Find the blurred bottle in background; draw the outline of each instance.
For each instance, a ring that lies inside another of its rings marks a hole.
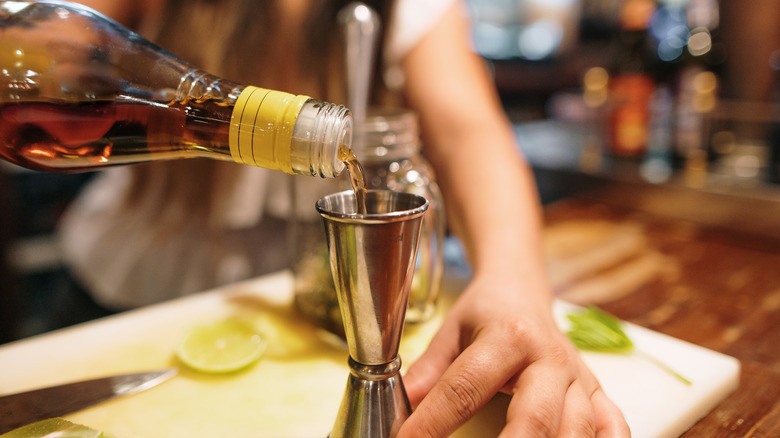
[[[718,106],[716,113],[720,125],[711,129],[713,136],[729,141],[712,142],[715,146],[713,159],[719,163],[721,174],[729,171],[728,175],[751,188],[760,181],[772,181],[776,179],[772,174],[777,165],[776,138],[772,131],[780,115],[777,106],[777,96],[773,91],[776,86],[780,41],[780,27],[777,22],[780,12],[780,2],[773,0],[755,0],[748,3],[728,1],[720,2],[721,13],[718,37],[729,49],[722,67],[716,71],[721,78],[720,93],[724,100]]]
[[[769,154],[769,161],[768,178],[769,182],[776,184],[780,183],[780,106],[774,104],[773,109],[771,114],[772,120],[769,137],[769,143],[770,147]],[[773,69],[775,73],[774,78],[774,89],[772,93],[772,99],[776,102],[780,102],[780,50],[778,50],[770,60]]]
[[[689,0],[685,12],[685,23],[688,32],[684,48],[679,58],[676,77],[677,87],[676,129],[675,134],[676,156],[684,170],[687,184],[696,187],[703,187],[709,159],[710,137],[709,122],[718,102],[720,78],[715,73],[722,64],[725,50],[717,41],[720,17],[718,0]]]
[[[650,108],[650,118],[647,150],[640,166],[639,171],[640,175],[645,181],[656,184],[666,182],[671,178],[673,170],[672,165],[672,143],[674,98],[670,89],[666,84],[660,84],[656,88],[651,99]]]
[[[625,0],[618,18],[620,27],[612,52],[609,68],[609,104],[607,117],[609,150],[614,156],[627,157],[638,157],[643,155],[647,148],[650,113],[648,108],[655,89],[655,81],[652,75],[652,70],[656,60],[654,47],[648,33],[648,26],[657,6],[653,0]]]

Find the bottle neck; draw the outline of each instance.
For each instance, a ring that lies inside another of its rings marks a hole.
[[[339,157],[339,147],[350,148],[352,139],[352,120],[350,112],[342,106],[317,100],[304,96],[250,86],[244,87],[211,75],[191,74],[184,78],[177,94],[179,101],[210,99],[219,105],[233,106],[230,124],[229,140],[230,154],[234,161],[293,174],[300,174],[330,178],[338,176],[345,167]]]
[[[290,160],[293,173],[329,178],[338,176],[344,169],[345,165],[339,158],[339,151],[341,147],[352,148],[352,117],[348,109],[342,106],[313,99],[308,99],[303,105],[297,116],[292,134],[292,139],[290,145]]]
[[[239,96],[245,87],[237,83],[197,70],[193,70],[183,76],[176,91],[176,99],[179,103],[211,101],[219,105],[235,105]]]

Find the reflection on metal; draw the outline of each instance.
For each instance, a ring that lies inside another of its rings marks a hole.
[[[356,214],[355,196],[351,190],[324,197],[317,202],[317,209],[324,220],[331,268],[335,282],[350,355],[350,374],[345,394],[330,437],[393,437],[412,411],[399,373],[401,363],[398,354],[400,340],[414,269],[423,215],[428,207],[427,199],[413,194],[382,190],[368,192],[366,200],[367,215]]]

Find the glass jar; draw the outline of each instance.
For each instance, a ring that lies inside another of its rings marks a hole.
[[[441,193],[437,184],[432,166],[421,154],[418,123],[416,115],[411,111],[404,109],[377,108],[369,111],[365,121],[356,135],[360,136],[355,152],[363,165],[367,189],[385,189],[416,194],[427,198],[431,206],[424,217],[415,271],[411,288],[406,321],[410,323],[425,322],[434,312],[443,272],[443,244],[446,231],[445,212]]]
[[[406,109],[376,108],[369,110],[364,123],[356,130],[353,148],[363,166],[368,189],[386,189],[417,194],[426,197],[431,205],[425,215],[406,317],[407,324],[425,322],[434,312],[443,274],[443,257],[442,248],[446,230],[445,213],[442,197],[431,165],[421,154],[417,115]],[[329,331],[343,336],[343,328],[330,270],[322,222],[314,207],[316,200],[328,193],[352,188],[345,174],[329,184],[312,184],[306,179],[294,178],[292,194],[294,210],[290,236],[295,280],[295,304],[301,312]]]

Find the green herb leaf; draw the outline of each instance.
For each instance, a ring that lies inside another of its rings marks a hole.
[[[581,312],[567,315],[572,325],[567,334],[578,349],[585,350],[607,352],[630,352],[634,347],[633,343],[621,328],[619,320],[607,313],[591,305]]]
[[[622,328],[621,321],[612,315],[594,306],[589,306],[580,312],[567,314],[567,317],[572,324],[566,334],[578,349],[588,351],[594,351],[606,353],[618,353],[627,354],[634,353],[666,371],[686,384],[691,385],[690,381],[673,370],[663,363],[648,354],[636,351],[634,344]]]

